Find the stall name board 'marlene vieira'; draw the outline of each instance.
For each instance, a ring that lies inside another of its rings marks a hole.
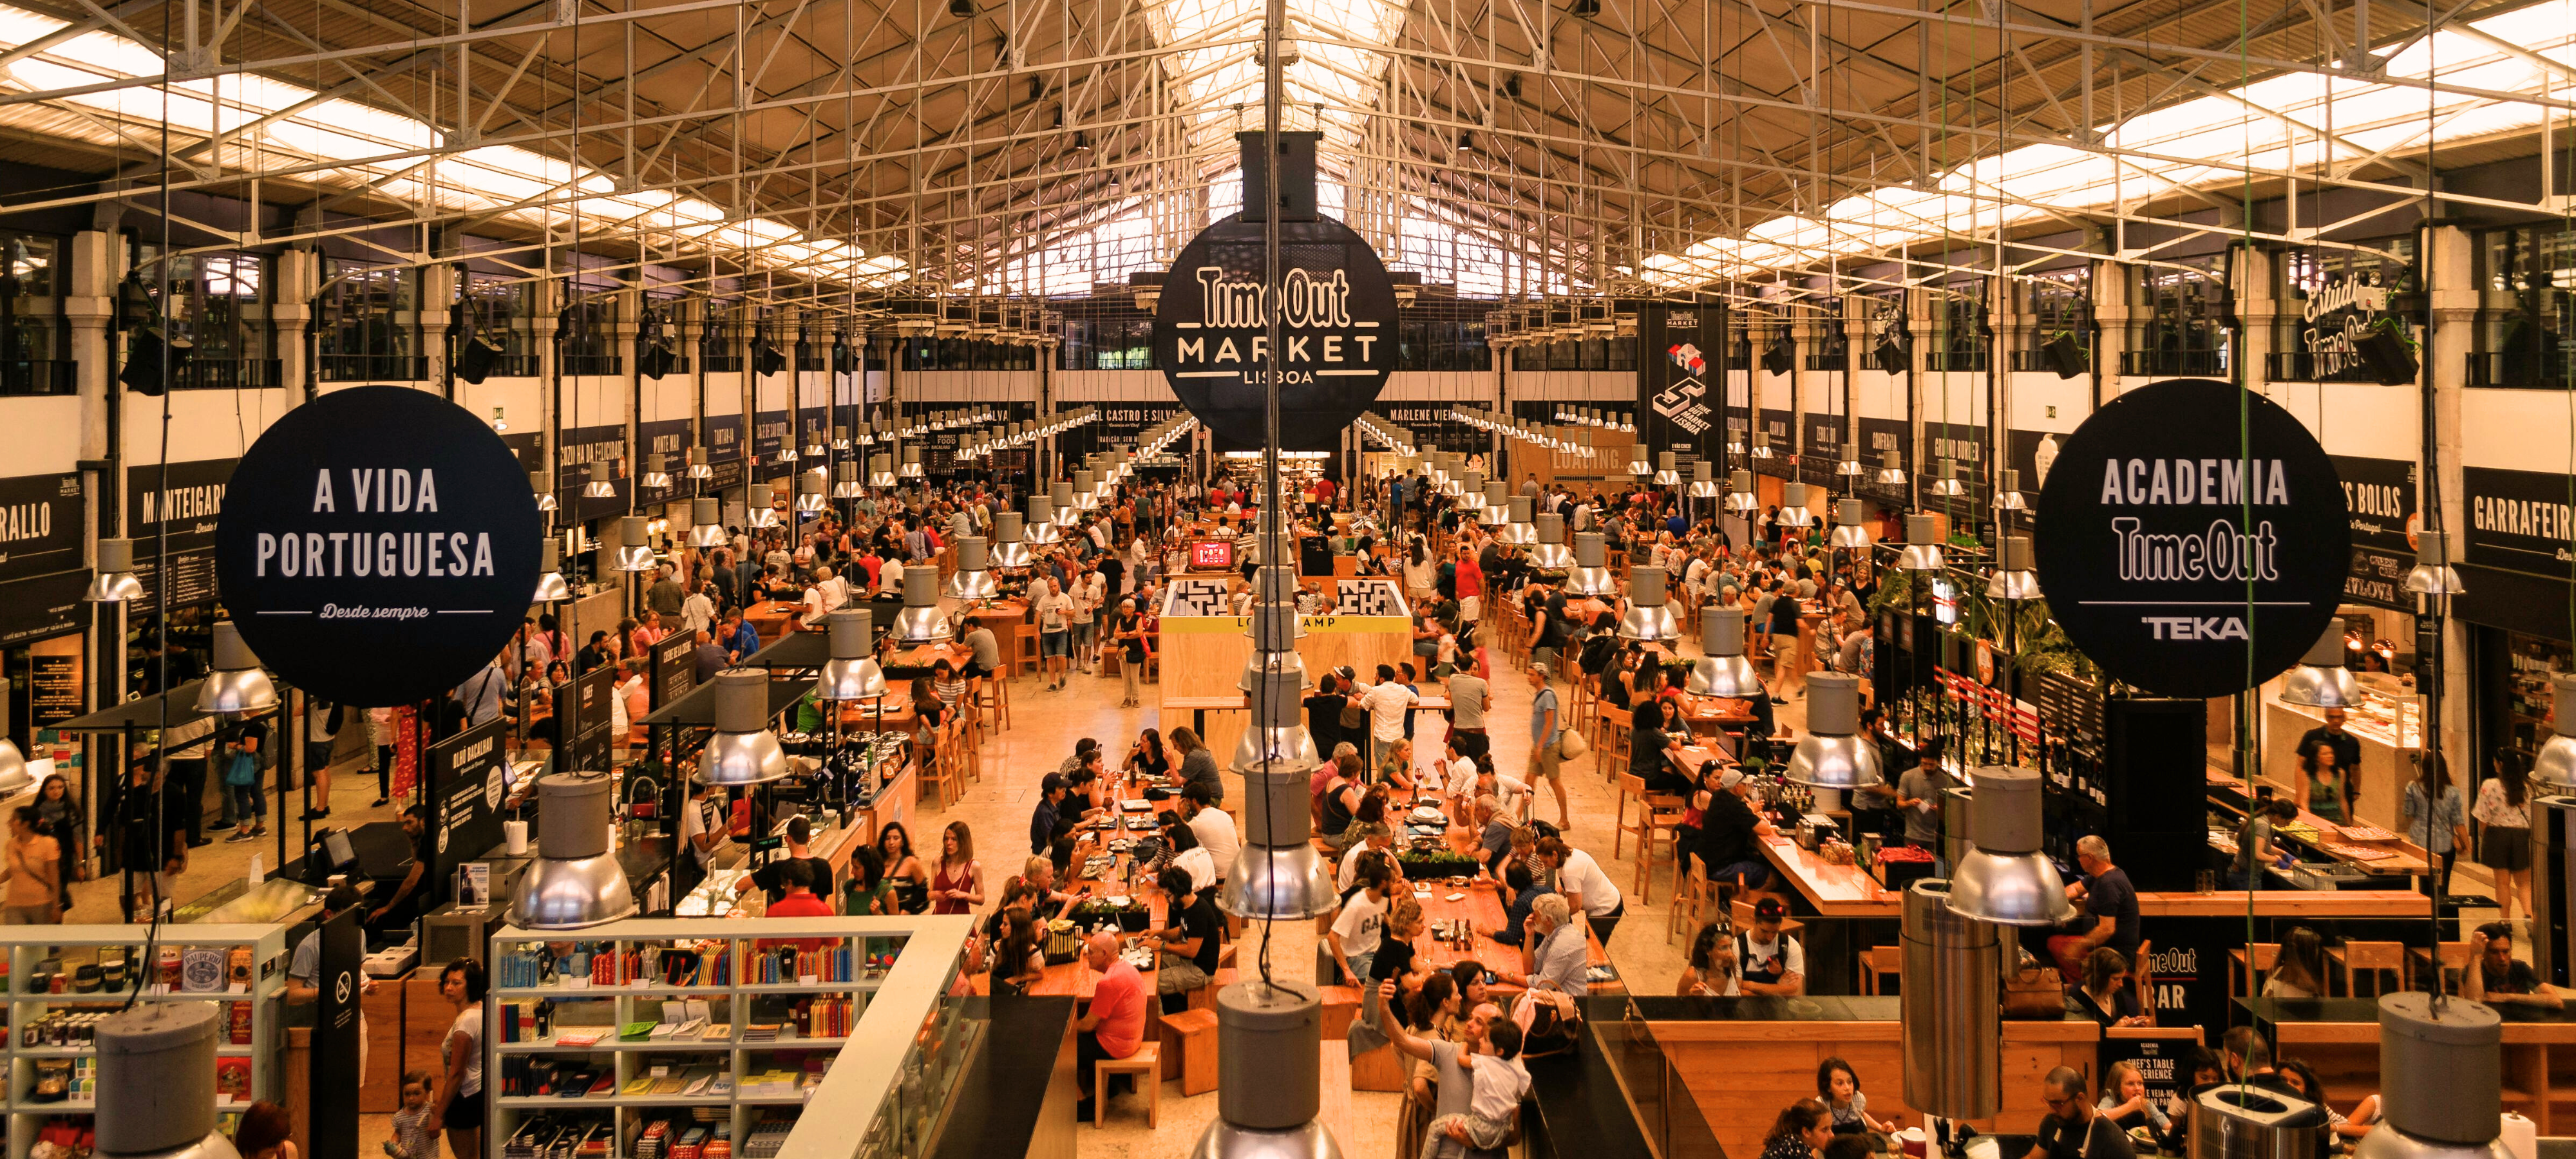
[[[1265,394],[1275,385],[1280,399],[1282,447],[1294,450],[1327,448],[1379,396],[1396,361],[1397,310],[1392,283],[1376,253],[1354,232],[1330,218],[1275,223],[1281,233],[1279,289],[1266,286],[1263,225],[1230,217],[1204,230],[1177,256],[1156,309],[1154,340],[1158,363],[1181,402],[1222,439],[1256,448],[1263,443]],[[1277,382],[1272,383],[1269,327],[1275,319],[1281,329]]]
[[[330,702],[367,707],[415,703],[446,694],[495,658],[528,607],[537,576],[540,525],[526,477],[501,437],[467,410],[423,392],[391,386],[338,391],[289,412],[260,437],[235,469],[216,534],[216,568],[221,598],[254,653],[288,682]]]
[[[2311,434],[2283,408],[2223,381],[2186,379],[2153,384],[2109,402],[2068,437],[2041,491],[2034,560],[2051,612],[2073,643],[2117,679],[2164,696],[2209,698],[2239,692],[2289,668],[2315,643],[2342,596],[2351,553],[2345,494],[2333,464]]]

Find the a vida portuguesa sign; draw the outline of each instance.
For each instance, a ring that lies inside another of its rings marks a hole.
[[[365,707],[412,704],[444,694],[497,656],[523,617],[538,576],[541,528],[532,491],[511,450],[488,425],[461,407],[421,391],[396,387],[362,387],[332,393],[288,412],[256,441],[234,469],[214,538],[221,599],[253,652],[288,682],[332,702]]]
[[[2289,668],[2316,642],[2343,595],[2351,544],[2345,494],[2332,462],[2308,430],[2278,405],[2224,381],[2184,378],[2150,385],[2108,402],[2066,438],[2040,494],[2034,560],[2051,612],[2073,643],[2117,679],[2161,695],[2206,698],[2241,692]]]

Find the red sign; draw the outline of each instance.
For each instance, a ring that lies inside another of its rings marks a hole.
[[[1199,541],[1191,545],[1191,564],[1193,568],[1207,570],[1230,570],[1234,564],[1234,544],[1228,541]]]

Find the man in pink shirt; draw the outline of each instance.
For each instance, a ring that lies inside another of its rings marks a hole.
[[[1460,546],[1455,571],[1455,585],[1459,609],[1460,629],[1471,630],[1480,618],[1483,575],[1475,553],[1471,548]]]
[[[1083,1096],[1076,1113],[1077,1121],[1089,1121],[1095,1114],[1091,1099],[1107,1096],[1108,1092],[1091,1090],[1095,1062],[1104,1059],[1122,1059],[1130,1056],[1139,1048],[1146,1026],[1147,989],[1137,969],[1119,956],[1119,941],[1113,934],[1093,934],[1086,944],[1085,965],[1099,975],[1088,1011],[1077,1023],[1077,1080]]]

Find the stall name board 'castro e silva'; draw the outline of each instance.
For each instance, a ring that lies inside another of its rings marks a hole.
[[[2178,697],[2217,697],[2251,687],[2290,667],[2315,643],[2343,595],[2351,546],[2345,492],[2330,459],[2307,429],[2278,405],[2222,381],[2183,379],[2149,385],[2106,404],[2067,438],[2041,491],[2035,540],[2036,566],[2050,612],[2074,644],[2114,677],[2151,692]]]

